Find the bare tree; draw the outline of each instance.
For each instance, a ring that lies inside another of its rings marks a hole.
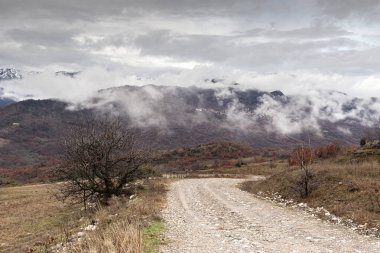
[[[147,159],[143,152],[137,148],[136,138],[132,132],[128,131],[123,127],[119,118],[111,117],[100,117],[90,116],[77,126],[72,127],[63,138],[61,164],[55,172],[58,179],[63,181],[61,191],[63,198],[77,199],[85,203],[89,197],[97,197],[103,204],[108,204],[109,199],[114,195],[121,195],[126,184],[137,179],[141,174],[139,171],[140,166],[145,163]]]
[[[289,165],[298,165],[301,171],[298,179],[294,182],[294,186],[291,188],[298,193],[302,198],[307,197],[310,195],[313,189],[314,178],[315,176],[312,170],[311,165],[313,161],[314,157],[314,150],[310,147],[306,147],[302,146],[295,149],[292,153],[289,159]]]

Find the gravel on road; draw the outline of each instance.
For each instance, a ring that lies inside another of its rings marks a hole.
[[[168,194],[168,205],[162,214],[167,224],[166,237],[169,243],[161,248],[161,252],[175,253],[195,252],[199,253],[228,252],[363,252],[380,252],[380,240],[372,237],[360,235],[346,227],[320,220],[305,212],[287,207],[282,207],[275,204],[255,197],[251,194],[240,190],[236,186],[242,179],[207,178],[203,179],[185,179],[173,183]]]

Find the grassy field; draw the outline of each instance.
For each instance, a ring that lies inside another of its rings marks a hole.
[[[37,185],[30,185],[15,187],[0,188],[0,252],[26,252],[32,249],[36,252],[43,252],[44,245],[48,245],[53,240],[61,240],[64,236],[65,232],[74,228],[79,215],[77,208],[63,205],[63,203],[55,199],[53,195],[57,189],[56,185],[42,184]]]
[[[228,174],[235,175],[233,174],[242,175],[262,175],[266,176],[275,174],[285,170],[288,166],[286,160],[278,160],[274,162],[265,161],[263,162],[247,162],[240,166],[222,167],[223,168],[210,169],[198,171],[199,174]]]
[[[296,167],[290,167],[271,176],[267,180],[256,182],[246,182],[241,185],[242,189],[254,193],[262,192],[269,195],[277,192],[287,199],[293,199],[299,202],[305,202],[314,207],[323,207],[330,211],[337,216],[348,218],[353,220],[359,224],[366,224],[370,227],[376,227],[380,228],[380,167],[377,156],[372,156],[372,160],[368,153],[365,160],[354,160],[349,157],[342,158],[342,156],[325,161],[319,161],[311,166],[314,176],[311,181],[311,186],[312,192],[308,197],[302,198],[297,190],[297,182],[299,182],[302,172]]]
[[[164,225],[161,219],[160,213],[166,202],[166,195],[168,180],[149,180],[139,192],[137,198],[131,201],[124,199],[114,199],[109,206],[103,207],[97,211],[92,219],[98,220],[99,229],[92,232],[79,244],[71,251],[76,253],[93,252],[107,252],[130,253],[146,252],[151,253],[158,252],[159,246],[165,242],[163,238]]]
[[[86,226],[96,219],[98,230],[88,232],[87,236],[69,252],[118,252],[123,253],[134,252],[158,252],[158,247],[164,242],[162,235],[164,227],[160,217],[160,212],[165,204],[165,197],[167,181],[163,180],[150,180],[139,189],[136,199],[122,198],[112,199],[110,206],[100,207],[86,214],[80,211],[81,206],[67,206],[55,199],[54,195],[57,190],[57,185],[47,184],[0,188],[0,252],[47,252],[46,250],[60,242],[65,242],[72,235],[77,233],[81,227]]]

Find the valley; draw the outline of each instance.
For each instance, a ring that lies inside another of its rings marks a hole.
[[[290,165],[287,152],[277,150],[255,149],[236,143],[223,142],[159,152],[154,161],[154,167],[159,173],[156,177],[145,181],[136,193],[131,193],[136,200],[127,196],[113,199],[110,206],[91,211],[84,212],[81,205],[68,206],[54,198],[55,184],[44,184],[0,187],[0,199],[5,205],[2,227],[7,236],[0,243],[0,252],[30,248],[41,250],[45,247],[51,248],[63,242],[67,249],[74,247],[79,252],[86,252],[92,248],[113,250],[102,241],[106,238],[123,252],[122,243],[124,239],[139,252],[195,252],[280,252],[303,251],[307,248],[310,252],[353,252],[363,250],[367,252],[378,252],[380,243],[375,230],[380,228],[378,212],[379,186],[380,171],[377,159],[379,150],[366,147],[351,149],[338,149],[332,145],[319,147],[313,151],[316,155],[311,166],[315,175],[311,195],[305,198],[301,196],[296,188],[301,171],[297,165]],[[83,237],[82,231],[96,219],[98,230],[86,231],[85,244],[77,244],[76,240]],[[318,210],[323,206],[322,213],[306,211],[312,208]],[[124,219],[133,224],[125,228]],[[347,220],[353,220],[350,226],[345,225]],[[13,248],[11,243],[17,243],[17,247]],[[16,175],[21,172],[14,169]],[[142,226],[140,231],[135,226]],[[298,207],[308,205],[305,209]],[[41,174],[47,173],[40,169]]]
[[[315,253],[380,253],[380,36],[380,0],[285,0],[239,0],[231,1],[209,0],[80,0],[0,1],[0,253]]]

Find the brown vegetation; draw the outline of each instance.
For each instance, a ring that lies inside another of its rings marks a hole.
[[[80,206],[66,206],[52,196],[57,190],[57,184],[30,185],[15,187],[0,188],[0,201],[1,205],[0,216],[0,252],[8,253],[19,252],[47,252],[55,245],[72,241],[72,237],[83,227],[96,221],[97,227],[96,231],[88,231],[85,237],[81,238],[81,242],[76,242],[74,248],[69,248],[69,252],[118,252],[122,253],[131,252],[157,252],[158,246],[164,242],[160,231],[154,234],[151,233],[150,227],[161,223],[160,212],[165,203],[166,188],[169,181],[163,180],[149,180],[141,186],[136,197],[131,200],[127,198],[113,198],[108,206],[100,206],[86,213],[80,210]]]
[[[72,206],[66,206],[52,196],[57,190],[57,186],[53,184],[40,184],[38,185],[29,185],[17,187],[6,187],[0,188],[0,202],[1,206],[0,213],[0,252],[8,253],[17,252],[26,252],[33,248],[37,252],[41,252],[44,247],[64,239],[65,233],[75,229],[79,225],[78,221],[80,213],[76,207]]]
[[[295,165],[300,166],[300,162],[303,161],[305,165],[306,164],[311,164],[314,160],[318,159],[321,160],[335,157],[341,152],[342,148],[337,144],[331,144],[323,146],[319,146],[315,148],[303,147],[299,147],[293,150],[288,159],[288,162],[290,166],[294,166]]]
[[[28,183],[46,183],[51,181],[50,173],[52,169],[56,167],[58,162],[54,160],[50,160],[42,163],[38,163],[34,165],[28,166],[23,166],[12,168],[0,168],[0,186],[21,185]]]
[[[150,252],[158,252],[158,245],[164,243],[163,235],[157,232],[152,239],[149,229],[149,227],[161,222],[160,212],[165,204],[165,196],[168,181],[160,180],[151,180],[144,186],[145,188],[139,193],[137,198],[131,201],[120,199],[113,199],[109,206],[102,207],[96,213],[93,218],[99,221],[99,229],[88,234],[82,242],[78,243],[71,251],[76,253],[93,252],[110,252],[127,253]]]
[[[123,194],[125,185],[135,180],[140,176],[139,169],[148,159],[145,153],[138,149],[137,145],[137,141],[133,133],[124,128],[119,118],[100,117],[90,116],[78,125],[71,128],[64,137],[62,143],[62,151],[61,164],[56,168],[54,172],[58,180],[63,182],[61,186],[62,199],[73,199],[86,204],[88,198],[94,198],[107,205],[109,199],[113,196],[119,196]]]
[[[301,170],[289,169],[269,177],[267,180],[259,182],[247,182],[242,185],[242,189],[255,193],[261,192],[268,194],[278,193],[286,199],[293,199],[299,202],[306,202],[313,207],[323,207],[330,211],[335,215],[352,219],[361,225],[366,223],[370,226],[380,227],[380,166],[375,157],[370,161],[363,161],[355,163],[351,163],[349,157],[346,153],[346,157],[341,157],[324,161],[318,161],[313,165],[314,183],[318,185],[307,197],[299,195],[293,188],[294,182],[300,176]],[[342,163],[343,159],[348,162]]]
[[[218,142],[200,145],[189,148],[184,148],[159,152],[154,159],[154,163],[161,172],[165,173],[169,172],[190,171],[203,171],[218,170],[221,168],[234,168],[236,174],[239,170],[237,168],[249,166],[251,164],[256,164],[270,162],[275,163],[279,156],[283,156],[284,152],[279,149],[253,149],[244,145],[232,142]]]

